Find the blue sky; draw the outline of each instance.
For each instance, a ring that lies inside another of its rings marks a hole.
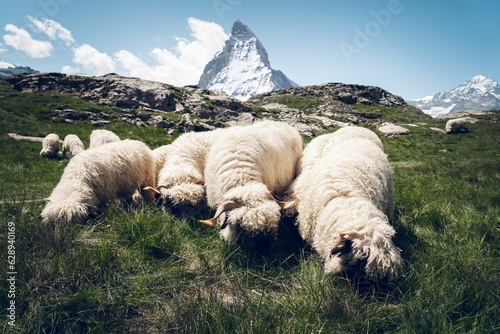
[[[379,86],[406,99],[423,97],[437,91],[450,90],[478,73],[500,82],[500,0],[484,0],[480,2],[471,0],[371,0],[349,1],[329,0],[303,1],[221,0],[152,1],[56,0],[2,0],[0,7],[0,60],[8,63],[29,66],[37,70],[100,75],[112,70],[117,73],[164,81],[176,85],[195,84],[204,66],[222,46],[224,40],[230,33],[232,24],[238,18],[256,34],[267,50],[272,67],[281,70],[291,79],[302,86],[330,82],[354,83]]]

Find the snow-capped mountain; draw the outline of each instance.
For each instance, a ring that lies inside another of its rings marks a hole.
[[[14,65],[4,61],[0,60],[0,69],[11,68],[12,66],[12,68],[16,66]]]
[[[438,92],[423,98],[408,101],[406,102],[420,109],[424,112],[434,117],[446,114],[467,110],[500,110],[500,85],[496,82],[481,75],[477,75],[466,81],[457,87],[447,92]]]
[[[4,61],[0,60],[0,79],[5,79],[14,75],[26,73],[36,73],[39,71],[34,70],[29,67],[17,66]]]
[[[283,88],[297,87],[298,85],[285,76],[281,71],[272,69],[269,62],[267,52],[254,33],[244,24],[238,20],[233,25],[230,38],[226,42],[224,48],[216,54],[214,58],[206,65],[198,84],[200,87],[214,91],[221,91],[235,98],[242,100],[246,100],[255,95]]]

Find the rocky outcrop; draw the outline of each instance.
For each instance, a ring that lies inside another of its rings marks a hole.
[[[47,91],[73,95],[79,98],[96,103],[115,107],[114,111],[118,114],[118,118],[129,123],[140,126],[152,126],[166,128],[175,128],[182,132],[195,130],[202,131],[225,126],[226,122],[238,121],[241,113],[253,113],[252,108],[247,104],[223,94],[215,95],[210,91],[193,86],[177,87],[163,83],[127,77],[111,74],[97,77],[77,76],[70,76],[59,73],[38,73],[33,74],[14,76],[8,79],[15,89],[24,92],[43,92]],[[54,119],[71,123],[77,120],[89,120],[96,126],[108,124],[110,120],[110,116],[94,110],[79,111],[63,108],[55,111]]]
[[[313,136],[332,128],[364,123],[376,126],[386,121],[397,122],[398,118],[408,122],[431,118],[419,110],[406,104],[403,99],[378,87],[336,83],[281,89],[256,96],[245,102],[233,98],[223,93],[215,93],[197,86],[176,87],[167,84],[110,74],[98,77],[73,76],[57,73],[41,73],[15,76],[8,79],[15,89],[25,92],[54,92],[72,95],[85,100],[112,107],[110,112],[104,112],[100,109],[75,110],[63,105],[54,111],[54,120],[70,123],[78,121],[89,121],[97,127],[119,120],[138,126],[164,128],[168,133],[192,131],[202,131],[237,124],[250,124],[259,119],[267,119],[285,121],[298,129],[302,134]]]
[[[248,104],[259,106],[259,114],[264,118],[274,118],[283,120],[296,126],[304,134],[313,135],[317,131],[323,131],[328,128],[345,126],[349,124],[367,124],[378,125],[385,121],[388,113],[400,114],[399,117],[414,120],[427,119],[431,117],[414,107],[410,106],[400,97],[392,94],[378,87],[373,86],[353,85],[338,83],[328,83],[326,84],[283,89],[258,95],[248,100]]]

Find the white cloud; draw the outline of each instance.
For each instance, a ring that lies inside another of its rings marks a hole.
[[[50,19],[44,18],[41,20],[28,16],[29,21],[33,24],[35,31],[41,33],[45,33],[48,37],[52,39],[52,40],[59,39],[63,40],[68,46],[74,43],[74,39],[70,31],[62,26],[57,22]]]
[[[222,49],[225,41],[228,37],[224,32],[222,27],[218,24],[204,21],[193,18],[188,18],[188,25],[191,32],[192,40],[177,38],[177,44],[172,51],[156,48],[151,51],[154,64],[150,65],[126,50],[121,50],[114,54],[117,63],[127,72],[126,75],[136,76],[145,79],[160,81],[175,85],[181,86],[189,84],[196,84],[200,77],[206,64],[213,58],[216,52]]]
[[[112,58],[105,53],[102,53],[88,44],[84,44],[74,49],[73,60],[74,64],[81,65],[84,69],[84,71],[88,71],[92,75],[103,75],[111,72],[115,72],[115,63]]]
[[[81,70],[79,68],[66,65],[61,68],[61,73],[68,74],[68,75],[72,75],[76,74],[81,73]]]
[[[29,57],[36,58],[43,58],[47,57],[51,55],[52,48],[52,44],[47,41],[42,41],[34,39],[32,37],[27,31],[12,24],[7,24],[4,29],[9,33],[3,36],[4,42],[8,45],[19,51],[25,52]]]

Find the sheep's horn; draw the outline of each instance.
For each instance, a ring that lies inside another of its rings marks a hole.
[[[233,209],[236,205],[237,204],[233,201],[227,201],[219,205],[219,206],[213,218],[208,219],[204,220],[199,220],[199,222],[212,227],[215,227],[217,223],[217,220],[221,214],[228,211]]]
[[[159,190],[157,189],[159,188],[150,187],[152,186],[146,186],[148,187],[144,187],[143,190],[144,191],[153,192],[157,194],[161,194]]]

